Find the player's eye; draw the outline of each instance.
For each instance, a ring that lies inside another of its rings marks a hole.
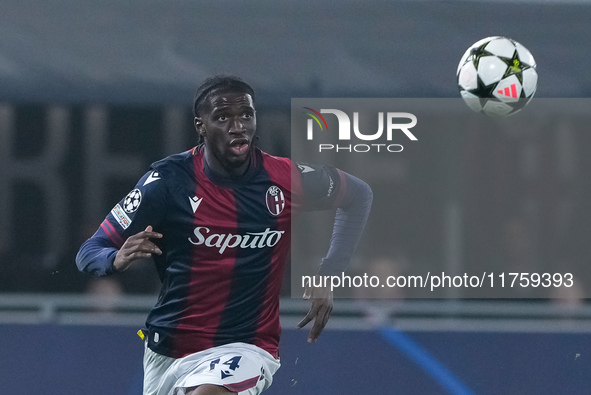
[[[247,119],[251,119],[253,117],[252,113],[244,113],[243,116],[243,118]]]
[[[217,120],[222,122],[227,120],[228,119],[225,115],[221,115],[217,117]]]

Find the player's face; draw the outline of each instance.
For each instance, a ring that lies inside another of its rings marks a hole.
[[[223,92],[211,94],[207,100],[204,113],[201,117],[195,118],[195,127],[204,139],[205,145],[205,158],[209,166],[215,171],[222,174],[235,176],[243,174],[248,168],[253,139],[256,131],[256,119],[254,105],[252,98],[249,94],[236,92]]]

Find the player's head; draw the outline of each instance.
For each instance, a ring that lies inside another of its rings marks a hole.
[[[204,143],[204,154],[208,165],[217,172],[234,176],[243,174],[248,167],[253,146],[253,142],[256,132],[256,118],[254,104],[254,90],[240,78],[232,76],[217,76],[206,80],[199,88],[194,99],[195,127]]]
[[[195,94],[193,104],[193,112],[195,117],[201,117],[206,111],[210,111],[209,104],[209,99],[211,95],[219,93],[226,93],[230,92],[243,93],[250,95],[250,96],[254,105],[255,97],[255,93],[253,88],[240,77],[232,75],[217,75],[206,79],[201,85],[200,85]]]

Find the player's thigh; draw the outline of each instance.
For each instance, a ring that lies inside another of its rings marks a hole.
[[[143,391],[143,395],[156,395],[161,393],[163,385],[166,380],[170,381],[167,374],[169,368],[174,363],[175,359],[158,354],[151,350],[145,345],[144,357],[143,362],[144,370]]]

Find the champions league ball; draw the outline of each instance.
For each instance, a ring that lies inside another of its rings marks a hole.
[[[465,52],[460,61],[457,70],[457,81],[461,96],[469,107],[476,112],[481,112],[492,117],[504,117],[515,113],[523,109],[535,94],[538,79],[535,60],[530,52],[521,44],[509,38],[497,36],[482,39],[474,44]]]

